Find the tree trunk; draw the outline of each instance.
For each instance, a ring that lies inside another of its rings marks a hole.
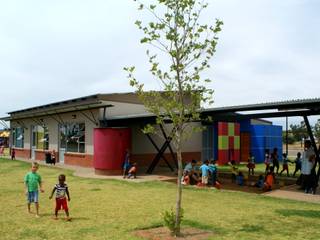
[[[181,209],[182,191],[182,186],[181,181],[183,168],[182,170],[182,158],[181,149],[181,145],[179,142],[177,152],[178,168],[178,172],[177,189],[176,208],[176,214],[175,225],[174,236],[179,236],[180,234],[180,226],[181,216],[180,218],[181,213]]]

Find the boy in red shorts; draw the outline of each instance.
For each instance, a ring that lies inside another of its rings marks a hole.
[[[67,217],[67,221],[70,221],[71,219],[69,216],[67,201],[67,197],[70,202],[70,197],[67,184],[65,184],[65,182],[66,178],[64,174],[60,174],[58,178],[59,182],[60,183],[56,184],[52,191],[51,195],[48,199],[52,199],[52,197],[55,191],[56,191],[56,202],[55,215],[55,219],[58,219],[58,212],[60,209],[64,209],[65,212]]]

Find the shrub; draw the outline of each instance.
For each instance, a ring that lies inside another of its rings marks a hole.
[[[176,218],[175,211],[171,208],[170,210],[166,210],[162,215],[164,221],[164,225],[169,229],[172,235],[174,235],[176,231],[176,227],[175,224]],[[181,223],[184,213],[184,211],[181,207],[180,216],[179,222]]]

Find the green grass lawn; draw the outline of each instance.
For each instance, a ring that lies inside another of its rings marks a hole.
[[[43,178],[45,193],[40,194],[40,219],[27,213],[26,202],[24,192],[23,177],[30,167],[29,163],[0,159],[0,176],[1,184],[0,199],[1,203],[0,222],[0,239],[7,240],[28,239],[32,240],[41,239],[140,239],[131,234],[135,229],[148,228],[161,225],[162,221],[160,213],[174,206],[175,200],[175,185],[171,183],[159,182],[150,182],[140,183],[110,180],[86,179],[72,176],[72,172],[55,168],[40,166],[39,172]],[[320,205],[289,200],[278,199],[260,195],[228,191],[187,187],[183,192],[183,207],[185,211],[183,226],[191,226],[214,231],[215,235],[211,239],[244,239],[248,240],[253,239],[312,239],[316,240],[320,239]],[[54,202],[48,198],[53,186],[57,180],[57,176],[62,173],[66,174],[71,196],[70,211],[73,222],[63,221],[64,213],[60,213],[61,220],[52,220]]]

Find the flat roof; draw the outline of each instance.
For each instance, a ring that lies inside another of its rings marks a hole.
[[[298,99],[294,100],[265,103],[230,106],[211,108],[207,108],[199,110],[203,116],[213,116],[215,120],[225,119],[232,120],[247,119],[266,118],[290,116],[301,116],[320,115],[320,98],[314,98],[312,99]],[[60,113],[81,110],[108,107],[113,107],[107,101],[142,104],[136,93],[131,92],[119,93],[97,94],[61,101],[38,106],[10,112],[7,114],[11,115],[0,119],[6,121],[16,119],[26,118],[36,116]],[[149,118],[154,119],[155,115],[148,113],[140,113],[138,114],[124,115],[107,118],[108,121],[121,121],[126,119],[145,120]],[[267,109],[270,112],[266,112]]]

